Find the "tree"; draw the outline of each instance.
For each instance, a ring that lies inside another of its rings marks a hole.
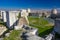
[[[18,19],[21,17],[20,12],[18,15]]]
[[[42,13],[42,17],[45,17],[45,13]]]

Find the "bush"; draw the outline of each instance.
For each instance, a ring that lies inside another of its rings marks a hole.
[[[18,19],[21,17],[20,12],[17,17],[18,17]]]

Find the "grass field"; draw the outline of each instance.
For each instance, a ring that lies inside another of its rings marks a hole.
[[[2,40],[21,40],[20,36],[20,32],[22,31],[18,30],[14,30],[10,33],[9,37],[6,37]]]
[[[44,36],[48,34],[53,30],[53,26],[52,23],[50,23],[42,17],[38,18],[39,17],[30,17],[32,16],[28,17],[29,23],[30,26],[33,27],[38,28],[38,32],[39,36]]]

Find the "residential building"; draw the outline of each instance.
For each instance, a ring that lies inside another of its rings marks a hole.
[[[18,13],[19,15],[20,11],[6,11],[7,16],[6,14],[7,22],[7,26],[8,28],[12,28],[17,25],[18,17]]]
[[[1,16],[3,17],[1,17],[4,22],[6,22],[6,11],[1,11]]]
[[[0,19],[2,19],[2,14],[0,10]]]

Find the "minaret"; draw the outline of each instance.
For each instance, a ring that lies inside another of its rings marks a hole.
[[[53,18],[55,22],[53,23],[55,23],[54,28],[55,33],[56,33],[60,34],[60,19],[56,9],[54,9],[51,11],[52,15],[52,20]]]

